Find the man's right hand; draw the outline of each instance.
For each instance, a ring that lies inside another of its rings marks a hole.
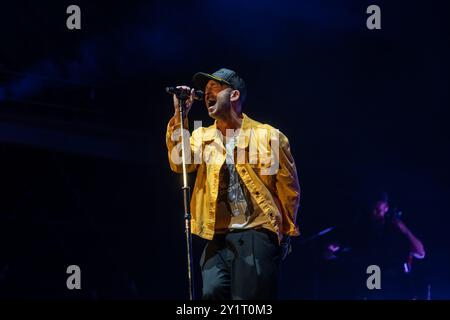
[[[181,88],[187,91],[190,91],[190,98],[186,100],[185,105],[185,115],[186,117],[188,113],[191,108],[194,101],[194,95],[195,89],[191,88],[187,86],[177,86],[177,88]],[[180,117],[179,103],[178,99],[174,93],[173,98],[175,123],[178,124],[180,120],[179,121]]]

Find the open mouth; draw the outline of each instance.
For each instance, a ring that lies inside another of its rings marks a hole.
[[[216,104],[216,100],[214,99],[208,99],[207,103],[207,107],[209,108],[215,105]]]

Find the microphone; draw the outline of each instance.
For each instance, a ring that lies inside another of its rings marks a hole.
[[[170,87],[166,87],[166,92],[170,94],[174,94],[180,99],[188,99],[190,96],[190,91],[182,88]],[[204,92],[200,90],[195,90],[194,93],[194,99],[197,100],[203,100],[204,96]]]

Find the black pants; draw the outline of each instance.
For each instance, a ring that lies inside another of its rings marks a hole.
[[[217,235],[206,245],[200,262],[203,281],[203,299],[222,300],[231,300],[275,299],[277,295],[277,287],[279,268],[281,256],[281,251],[276,234],[264,229],[240,231]]]

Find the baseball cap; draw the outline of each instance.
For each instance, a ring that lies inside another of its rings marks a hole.
[[[196,73],[193,78],[193,82],[195,87],[199,89],[204,90],[208,81],[213,80],[226,84],[230,86],[234,89],[240,91],[242,101],[244,101],[247,93],[245,81],[234,71],[226,68],[222,68],[217,71],[211,74],[200,72]]]

